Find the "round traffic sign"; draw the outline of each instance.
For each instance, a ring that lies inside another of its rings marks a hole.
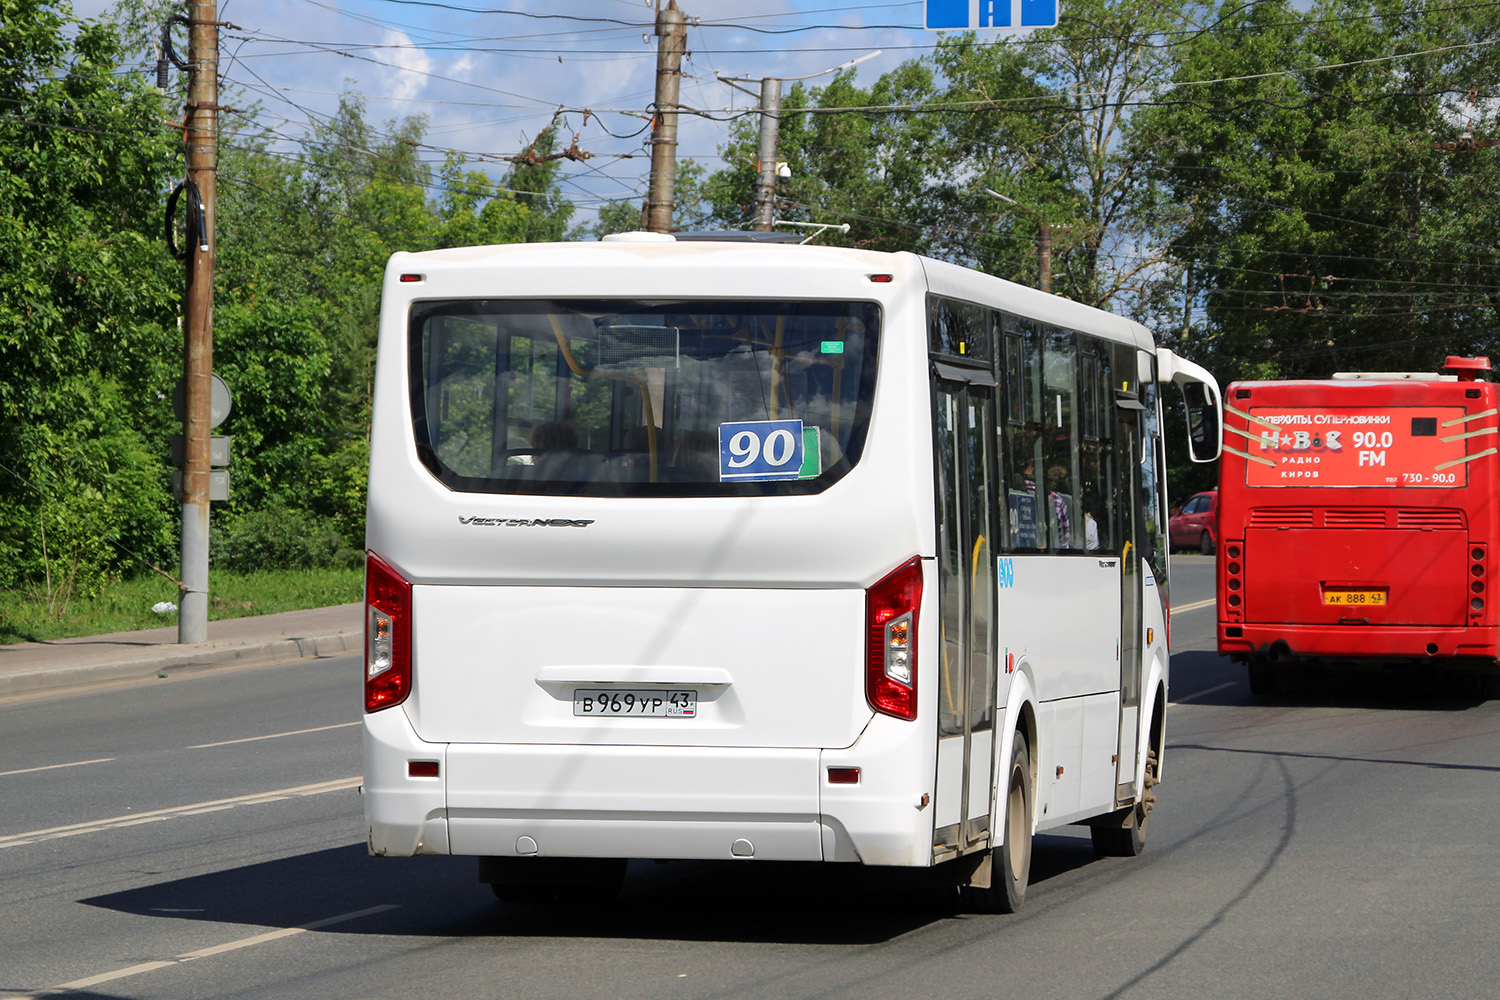
[[[211,374],[210,410],[210,429],[217,428],[231,412],[232,400],[228,387],[218,375]],[[174,413],[179,421],[186,420],[185,405],[185,383],[183,379],[179,379],[174,389],[172,398]]]

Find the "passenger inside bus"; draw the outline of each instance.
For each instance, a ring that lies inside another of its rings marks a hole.
[[[539,424],[533,429],[531,437],[533,465],[538,479],[551,480],[565,480],[575,478],[577,465],[588,454],[580,449],[578,430],[568,421],[550,421]]]

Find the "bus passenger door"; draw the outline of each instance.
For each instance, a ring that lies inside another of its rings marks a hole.
[[[1120,719],[1118,741],[1116,781],[1116,805],[1121,808],[1134,802],[1134,780],[1141,715],[1143,602],[1142,544],[1145,540],[1144,493],[1142,478],[1142,415],[1145,409],[1133,399],[1120,399],[1116,405],[1121,474],[1116,516],[1123,532],[1121,565],[1120,690]]]
[[[995,709],[995,664],[996,568],[992,545],[992,498],[996,484],[990,446],[994,439],[993,382],[976,372],[971,382],[938,381],[935,397],[939,582],[938,745],[934,853],[938,859],[989,842]]]

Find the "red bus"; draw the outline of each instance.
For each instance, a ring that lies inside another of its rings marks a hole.
[[[1217,586],[1219,652],[1248,665],[1252,693],[1277,694],[1299,670],[1341,664],[1416,666],[1483,672],[1490,691],[1500,676],[1496,605],[1490,570],[1500,555],[1499,385],[1475,379],[1490,367],[1488,358],[1449,358],[1444,368],[1453,374],[1344,373],[1327,380],[1231,383],[1224,396],[1224,445],[1219,478]]]

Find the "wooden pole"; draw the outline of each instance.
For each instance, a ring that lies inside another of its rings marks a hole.
[[[186,115],[187,177],[202,198],[203,232],[194,232],[188,248],[184,318],[184,454],[181,506],[181,588],[179,602],[179,643],[199,643],[207,641],[210,481],[211,395],[215,253],[218,31],[216,0],[193,0],[190,6],[190,81]]]
[[[681,74],[681,64],[686,45],[686,18],[676,5],[675,0],[670,0],[666,8],[657,11],[656,32],[659,39],[655,103],[656,112],[651,141],[652,154],[646,229],[653,232],[670,233],[673,229],[673,221],[678,108]]]

